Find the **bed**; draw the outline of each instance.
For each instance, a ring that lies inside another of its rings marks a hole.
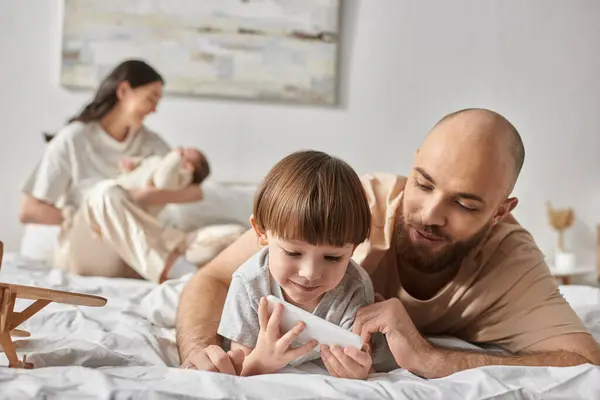
[[[19,254],[6,254],[0,278],[5,282],[81,292],[107,297],[108,303],[102,308],[78,307],[52,303],[23,325],[32,333],[28,339],[16,339],[19,355],[27,354],[27,360],[36,366],[33,370],[7,369],[7,358],[0,352],[0,399],[247,399],[262,398],[285,399],[449,399],[536,399],[567,398],[600,399],[600,368],[587,365],[570,368],[489,367],[461,372],[443,379],[424,380],[399,368],[388,374],[375,374],[365,381],[342,380],[331,377],[323,370],[313,365],[305,365],[296,369],[288,368],[275,375],[242,378],[178,368],[179,362],[175,341],[174,318],[179,295],[189,276],[157,285],[145,281],[74,276],[47,266],[56,240],[57,229],[42,227],[27,230]],[[233,185],[207,181],[205,185],[205,200],[199,204],[173,209],[170,220],[172,225],[188,231],[200,225],[234,222],[245,224],[251,211],[254,185]],[[584,286],[564,286],[560,289],[600,341],[600,289]],[[442,345],[465,347],[473,346],[451,338],[430,338]],[[25,307],[28,302],[19,300],[16,309]]]
[[[574,398],[600,399],[600,368],[588,365],[566,368],[489,367],[465,371],[443,379],[425,380],[399,369],[387,374],[374,374],[366,381],[345,380],[329,377],[325,371],[313,365],[285,369],[280,374],[242,378],[178,368],[179,362],[175,342],[174,319],[179,294],[189,276],[157,285],[145,281],[74,276],[16,254],[7,254],[0,278],[6,282],[88,293],[106,297],[109,302],[102,308],[79,307],[52,303],[23,326],[32,333],[31,338],[16,340],[19,355],[28,354],[27,360],[34,363],[35,370],[7,369],[7,359],[0,353],[0,399],[171,399],[231,399],[244,398],[308,399],[313,398],[342,399],[348,398],[367,399],[527,399]],[[584,286],[564,286],[560,289],[595,335],[600,341],[600,289]],[[440,338],[451,345],[461,345],[457,340]],[[19,300],[16,310],[26,305],[26,301]]]

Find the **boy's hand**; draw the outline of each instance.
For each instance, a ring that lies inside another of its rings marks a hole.
[[[330,374],[336,377],[354,379],[365,379],[371,371],[372,363],[372,357],[366,346],[361,350],[351,347],[342,348],[336,345],[330,347],[323,344],[321,347],[321,358]]]
[[[260,330],[256,346],[251,353],[246,358],[241,376],[245,376],[274,373],[281,369],[297,358],[303,356],[313,350],[319,343],[314,339],[302,346],[293,349],[291,345],[304,329],[305,325],[300,323],[282,336],[280,333],[281,317],[283,312],[283,305],[277,304],[271,316],[269,317],[266,297],[260,298],[258,314],[259,318]]]

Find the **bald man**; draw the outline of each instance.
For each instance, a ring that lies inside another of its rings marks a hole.
[[[353,330],[368,341],[376,331],[384,334],[396,364],[426,378],[443,377],[462,370],[487,365],[568,366],[586,363],[600,364],[600,352],[597,344],[562,296],[533,238],[510,214],[518,202],[511,194],[524,161],[524,149],[519,133],[503,116],[488,110],[470,109],[450,114],[437,123],[418,150],[408,178],[382,174],[362,177],[371,206],[373,221],[370,239],[356,249],[353,258],[368,271],[376,291],[384,300],[360,309]],[[244,354],[223,351],[216,333],[232,273],[258,250],[255,232],[249,231],[191,279],[182,294],[177,319],[177,335],[182,367],[238,374]],[[450,350],[433,345],[422,335],[451,335],[476,344],[494,344],[506,350],[506,355],[469,351]],[[334,369],[351,371],[356,366],[342,353],[333,358],[329,351],[329,363]]]

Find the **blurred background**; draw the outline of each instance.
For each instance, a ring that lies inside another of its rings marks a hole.
[[[415,0],[227,1],[198,0],[176,1],[4,0],[0,1],[0,187],[3,193],[0,214],[0,238],[11,252],[19,250],[23,229],[18,220],[19,187],[45,150],[42,133],[57,130],[92,97],[96,79],[123,58],[144,56],[166,77],[166,93],[156,112],[146,123],[173,145],[188,145],[203,148],[213,166],[213,180],[256,183],[281,156],[301,148],[321,149],[346,159],[360,173],[375,172],[408,173],[415,150],[434,123],[446,113],[469,107],[491,108],[507,117],[519,129],[526,147],[526,162],[515,192],[521,200],[514,215],[531,231],[541,248],[551,254],[556,242],[556,233],[549,225],[545,203],[574,209],[575,221],[564,238],[583,266],[597,263],[596,227],[600,222],[600,4],[594,0],[455,0],[451,2]],[[297,26],[287,40],[246,40],[240,36],[267,36]],[[243,32],[236,24],[249,16],[257,23]],[[197,49],[214,48],[211,56]],[[219,40],[213,40],[218,30],[225,30]],[[310,82],[311,90],[301,89],[302,83]],[[204,68],[187,61],[202,60]],[[259,85],[238,87],[254,80]]]

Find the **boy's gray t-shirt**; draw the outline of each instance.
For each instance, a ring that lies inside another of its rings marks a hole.
[[[225,338],[225,345],[229,349],[231,340],[251,348],[255,348],[260,328],[258,317],[258,305],[261,297],[272,295],[284,300],[281,288],[271,277],[268,266],[268,248],[264,248],[245,263],[233,274],[232,281],[227,296],[218,330],[218,334]],[[363,268],[351,260],[342,281],[333,289],[325,294],[315,309],[313,314],[348,330],[352,329],[358,309],[374,302],[374,290],[369,276]],[[320,358],[318,348],[305,356],[295,360],[289,365],[294,366]],[[299,343],[293,343],[294,348]]]

